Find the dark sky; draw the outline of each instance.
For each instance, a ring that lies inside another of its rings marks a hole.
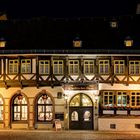
[[[123,15],[134,14],[136,10],[136,1],[140,1],[138,0],[91,0],[0,0],[0,11],[6,11],[7,14],[9,18],[16,18],[20,19],[27,18],[43,16],[54,17],[83,17],[102,16],[110,16]]]

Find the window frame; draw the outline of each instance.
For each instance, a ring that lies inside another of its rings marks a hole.
[[[117,91],[117,92],[116,96],[117,94],[116,99],[116,105],[117,107],[127,107],[128,106],[127,101],[128,103],[127,94],[129,94],[125,91]],[[121,105],[119,106],[118,103],[118,99],[120,95],[121,97]],[[126,97],[126,105],[124,105],[123,101],[123,97]]]
[[[8,60],[8,74],[18,74],[19,71],[19,60],[18,59],[10,59]],[[10,72],[10,63],[11,61],[15,62],[15,61],[17,61],[17,64],[16,63],[11,64],[12,67],[14,67],[12,68],[12,72]],[[14,68],[15,66],[17,67],[17,72],[13,72],[14,71]],[[16,64],[16,65],[15,65]]]
[[[19,94],[15,96],[12,101],[12,107],[11,105],[12,109],[12,113],[11,111],[12,115],[12,121],[15,122],[27,122],[28,120],[28,112],[29,114],[28,109],[28,102],[26,98],[23,94]],[[23,96],[25,98],[26,102],[26,104],[17,104],[19,103],[15,104],[14,102],[17,97],[18,99],[18,96]],[[27,119],[25,120],[23,120],[21,119],[23,115],[22,108],[23,107],[27,107],[27,115],[26,113],[27,117],[26,115]],[[19,113],[20,115],[20,119],[18,120],[17,121],[14,117],[16,113]],[[19,111],[15,111],[15,107],[19,107],[20,109],[19,110],[21,111],[17,112]]]
[[[78,75],[79,74],[79,60],[68,60],[68,72],[70,75]],[[75,70],[76,69],[75,66],[77,66],[77,72],[75,72],[76,70]],[[73,64],[70,64],[72,62]],[[76,62],[77,64],[74,64]],[[72,69],[72,72],[71,72],[71,69]],[[71,67],[72,67],[72,68]]]
[[[131,60],[129,61],[129,73],[130,75],[139,75],[140,74],[140,60]],[[139,70],[139,73],[136,73],[137,69],[136,68],[138,66],[139,69],[138,70]],[[135,63],[138,62],[138,65]],[[133,70],[131,68],[133,67],[134,69]],[[132,73],[132,71],[135,73]],[[133,64],[131,64],[133,62]],[[131,67],[131,66],[133,66]]]
[[[41,75],[46,74],[50,74],[50,61],[48,60],[39,60],[39,70],[39,74],[43,74]],[[41,70],[40,69],[42,64],[43,68],[43,73],[40,72]],[[45,69],[49,69],[48,70],[48,72],[46,71],[45,73]],[[49,64],[44,64],[47,62]],[[43,62],[43,64],[40,63]],[[47,67],[48,67],[49,68],[47,68]]]
[[[84,70],[84,74],[89,75],[91,75],[95,73],[94,67],[95,69],[95,61],[93,60],[84,60]],[[93,62],[93,64],[91,64],[89,63]],[[89,64],[85,64],[87,62]],[[92,68],[92,73],[91,71]],[[87,66],[87,70],[86,68]],[[89,72],[86,72],[87,71]]]
[[[49,97],[49,94],[45,93],[43,93],[39,95],[36,101],[36,121],[42,123],[48,123],[53,121],[54,117],[54,104],[52,99],[50,95]],[[42,103],[39,104],[38,102],[42,96],[44,96],[45,95],[51,99],[51,103],[50,104],[48,103],[40,104]],[[44,120],[39,120],[39,115],[38,117],[39,112],[38,109],[39,107],[43,107],[44,108],[44,112],[43,113],[45,116],[44,115]],[[46,114],[48,113],[52,113],[52,119],[50,120],[46,120],[46,116],[45,118]],[[49,106],[53,107],[52,108],[52,112],[48,111],[46,111],[46,108]]]
[[[138,91],[132,91],[130,94],[130,106],[133,108],[139,108],[140,106],[140,92]],[[132,101],[133,100],[132,97],[134,97],[134,105],[131,104],[133,104]],[[137,97],[139,97],[139,105],[137,105],[138,101],[137,103],[138,100]]]
[[[125,60],[114,60],[114,69],[114,74],[121,75],[125,74]],[[123,72],[121,72],[121,66],[123,66]],[[118,70],[119,68],[118,72],[116,72],[117,70],[116,69],[117,65],[118,65]],[[120,64],[122,61],[123,63],[124,64]],[[117,61],[118,63],[118,64],[115,64]]]
[[[114,107],[114,95],[115,94],[114,91],[103,91],[103,107]],[[109,105],[110,104],[110,97],[112,97],[112,106]],[[105,96],[107,96],[107,104],[105,104]],[[111,94],[113,94],[111,95]],[[111,93],[111,94],[110,94]],[[105,95],[106,94],[106,95]]]
[[[64,61],[62,60],[53,60],[53,70],[53,74],[58,75],[63,75],[64,71]],[[55,66],[57,67],[57,71],[56,73]],[[61,66],[62,68],[62,73],[61,70]],[[54,64],[55,63],[57,62],[57,64]],[[61,62],[61,63],[60,64],[60,62]]]
[[[21,70],[21,74],[31,74],[32,72],[32,59],[21,59]],[[23,65],[22,67],[23,63],[22,61],[26,61],[25,64],[25,72],[22,71],[22,70]],[[28,73],[27,69],[28,69],[27,65],[30,64],[30,71]],[[30,61],[30,63],[27,63],[27,61]]]
[[[99,74],[104,75],[108,75],[110,72],[110,65],[109,60],[105,59],[107,60],[99,60],[99,69]],[[101,65],[103,65],[103,72],[101,72]],[[108,67],[108,71],[106,73],[106,66]],[[102,61],[104,63],[101,64],[100,64]],[[105,63],[106,61],[108,63],[106,64]]]

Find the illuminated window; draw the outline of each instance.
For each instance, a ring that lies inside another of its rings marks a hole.
[[[109,107],[113,107],[114,105],[114,93],[110,91],[107,91],[103,92],[103,105],[104,107],[108,106]]]
[[[129,61],[129,74],[135,75],[139,75],[140,73],[140,61]]]
[[[63,61],[61,60],[56,60],[54,61],[53,62],[53,73],[56,74],[63,74]]]
[[[6,42],[4,38],[0,38],[0,48],[4,48],[6,46]]]
[[[31,60],[29,59],[22,59],[21,62],[21,73],[31,73]]]
[[[47,60],[40,60],[39,63],[39,73],[42,74],[49,74],[50,70],[50,62]]]
[[[39,98],[37,102],[37,120],[42,122],[51,121],[53,120],[53,103],[50,97],[46,94],[42,94]]]
[[[79,120],[78,116],[79,118],[78,113],[77,111],[73,111],[71,115],[71,121],[78,121]]]
[[[73,47],[82,47],[82,42],[79,37],[76,37],[73,41]]]
[[[79,72],[79,61],[77,60],[69,60],[69,74],[78,74]]]
[[[118,92],[117,95],[117,105],[118,107],[127,106],[127,93],[125,92]]]
[[[87,74],[93,74],[94,72],[94,61],[92,60],[85,60],[84,63],[84,73]]]
[[[18,73],[18,60],[9,60],[9,74],[14,74]]]
[[[3,109],[3,100],[0,96],[0,121],[4,120],[3,119],[3,112],[4,114]]]
[[[118,26],[118,25],[117,21],[112,21],[111,20],[110,25],[112,28],[117,28]]]
[[[109,74],[109,68],[110,64],[109,66],[109,60],[99,60],[99,73],[102,74]]]
[[[134,107],[140,107],[140,92],[132,92],[131,95],[131,106]]]
[[[123,60],[115,60],[114,63],[114,73],[117,74],[124,74],[125,70],[125,61]]]
[[[124,40],[124,44],[126,47],[130,47],[133,46],[133,41],[129,36],[125,38],[127,39]]]
[[[28,111],[27,107],[28,109],[27,105],[27,101],[25,97],[21,94],[18,95],[14,98],[12,106],[13,106],[13,121],[23,121],[27,120],[27,115]]]

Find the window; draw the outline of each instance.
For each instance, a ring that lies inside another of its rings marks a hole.
[[[18,60],[9,60],[9,74],[14,74],[18,73]]]
[[[118,25],[117,21],[112,21],[111,20],[110,25],[112,28],[117,28],[118,26]]]
[[[133,39],[132,41],[131,37],[127,36],[125,40],[124,41],[124,45],[127,47],[132,47],[133,45]]]
[[[54,61],[53,62],[53,73],[56,74],[63,74],[63,61],[61,60],[56,60]]]
[[[125,68],[124,60],[115,60],[114,63],[114,73],[117,74],[124,74]]]
[[[40,60],[39,63],[39,73],[42,74],[49,74],[50,70],[50,62],[47,60]]]
[[[31,73],[31,60],[29,59],[25,59],[21,60],[21,73]]]
[[[140,92],[132,92],[131,95],[131,106],[134,107],[140,107]]]
[[[13,121],[23,121],[27,120],[27,112],[28,114],[27,107],[27,101],[25,97],[21,94],[20,94],[16,96],[13,101],[13,106],[12,104],[13,108]]]
[[[85,60],[84,63],[84,73],[87,74],[93,74],[94,72],[94,61],[92,60]]]
[[[117,95],[117,106],[120,107],[125,106],[123,107],[127,106],[127,93],[125,92],[118,92]]]
[[[104,106],[107,107],[105,106],[112,107],[113,107],[114,103],[114,93],[110,91],[106,91],[104,92],[103,93],[103,106]]]
[[[140,74],[140,61],[129,61],[129,74],[136,75]]]
[[[37,120],[42,122],[51,121],[53,120],[53,104],[51,98],[46,94],[42,94],[39,98],[37,102]]]
[[[69,60],[69,74],[78,74],[79,72],[79,61],[77,60]]]
[[[102,74],[109,74],[109,60],[99,60],[99,73]]]
[[[3,119],[3,100],[0,96],[0,121],[4,120]]]

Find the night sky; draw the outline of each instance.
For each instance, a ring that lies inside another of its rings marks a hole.
[[[36,17],[44,16],[53,17],[84,17],[103,16],[113,16],[124,15],[135,14],[136,8],[136,4],[139,0],[92,0],[49,0],[51,1],[47,0],[0,0],[0,11],[5,11],[7,14],[9,18],[16,18],[20,19]]]

